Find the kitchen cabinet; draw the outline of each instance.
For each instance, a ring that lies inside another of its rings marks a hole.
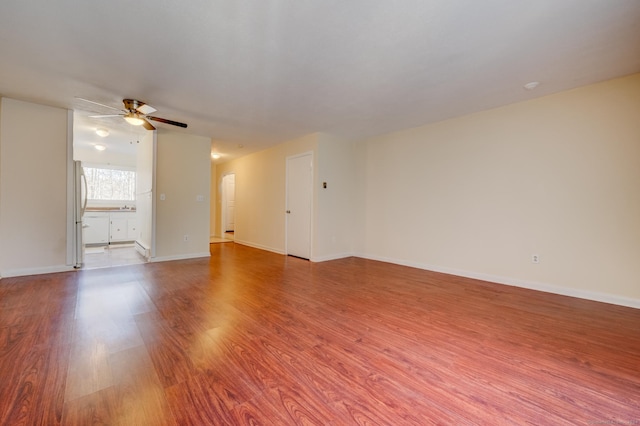
[[[112,213],[110,221],[110,237],[109,242],[127,241],[127,218],[118,217]]]
[[[137,219],[135,218],[129,218],[127,221],[127,238],[132,241],[134,241],[138,238],[137,225]]]
[[[135,213],[127,212],[112,212],[110,215],[110,237],[109,242],[116,242],[135,241],[137,237],[137,221]]]
[[[104,211],[92,211],[84,213],[83,220],[83,236],[84,244],[91,245],[104,245],[112,243],[125,242],[132,242],[136,240],[138,236],[136,213],[128,211],[123,212],[117,211],[110,212]]]
[[[110,226],[109,222],[110,220],[108,213],[101,213],[97,213],[85,214],[83,217],[83,236],[85,244],[109,244]]]

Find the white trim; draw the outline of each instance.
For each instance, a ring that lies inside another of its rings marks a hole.
[[[501,284],[572,297],[617,305],[640,309],[640,299],[635,299],[617,295],[559,286],[551,284],[494,275],[426,264],[379,256],[361,254],[353,254],[355,256],[367,259],[391,263],[426,270]]]
[[[22,276],[37,275],[53,273],[66,272],[76,271],[76,269],[69,265],[59,265],[55,266],[43,267],[35,268],[15,269],[2,271],[2,277],[5,278]]]
[[[157,149],[158,151],[157,142],[157,129],[152,131],[152,182],[151,195],[152,193],[151,206],[151,224],[150,247],[150,256],[149,261],[156,256],[156,231],[157,201],[159,195],[157,192]]]
[[[149,262],[160,262],[178,260],[183,260],[200,258],[211,257],[210,252],[200,252],[202,253],[181,254],[183,255],[168,256],[156,257],[149,259]]]
[[[329,255],[323,256],[315,256],[310,259],[313,262],[322,262],[334,260],[341,259],[349,257],[353,257],[353,254],[349,253],[340,253],[338,254]]]
[[[232,240],[236,243],[247,246],[259,249],[268,251],[279,254],[285,255],[286,253],[282,250],[271,247],[265,246],[262,245],[235,239],[237,240]]]
[[[73,110],[67,110],[67,174],[66,179],[67,207],[67,229],[66,236],[67,240],[66,245],[66,264],[74,267],[79,260],[76,257],[76,226],[75,219],[76,207],[75,194],[76,190],[75,183],[75,164],[73,158]]]

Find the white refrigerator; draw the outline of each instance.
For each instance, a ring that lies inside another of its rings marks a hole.
[[[74,233],[74,255],[75,261],[74,268],[81,268],[84,263],[84,247],[83,228],[84,230],[83,218],[87,203],[87,184],[86,177],[84,173],[82,165],[80,161],[74,161],[74,220],[75,224]]]

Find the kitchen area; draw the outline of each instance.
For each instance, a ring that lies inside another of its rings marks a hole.
[[[142,263],[146,260],[135,248],[135,243],[137,232],[137,220],[135,207],[116,208],[95,207],[86,209],[83,217],[84,259],[84,268],[89,269],[103,267]]]
[[[81,219],[82,239],[78,244],[82,245],[81,268],[90,269],[144,263],[146,259],[143,251],[136,247],[140,232],[137,204],[136,176],[137,146],[143,134],[137,129],[118,120],[97,119],[90,117],[91,112],[74,111],[74,133],[73,156],[83,178],[76,184],[82,194],[78,208]]]

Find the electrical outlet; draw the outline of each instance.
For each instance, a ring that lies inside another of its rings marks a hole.
[[[531,257],[531,259],[532,263],[537,264],[540,262],[540,258],[539,255],[535,254],[534,253]]]
[[[189,236],[185,234],[183,238],[183,239],[185,242],[189,240]]]

